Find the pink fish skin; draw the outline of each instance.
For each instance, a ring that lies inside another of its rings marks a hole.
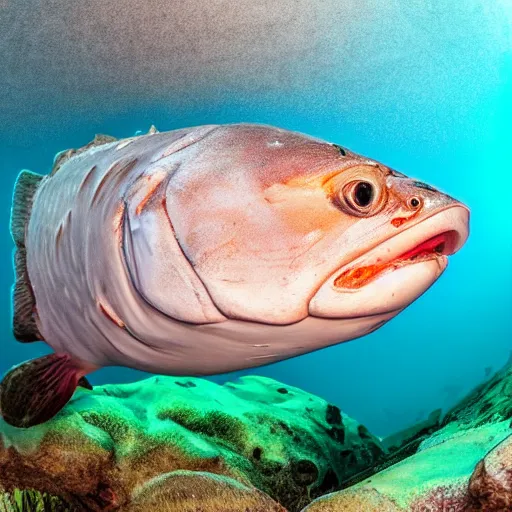
[[[468,238],[469,212],[466,206],[428,185],[409,178],[380,163],[335,145],[306,135],[264,125],[238,124],[204,126],[141,136],[94,146],[72,157],[40,182],[34,195],[25,235],[26,267],[34,301],[33,318],[41,338],[59,354],[70,355],[84,374],[106,365],[121,365],[169,375],[209,375],[268,364],[362,336],[390,320],[428,289],[446,269],[448,256],[459,250]]]

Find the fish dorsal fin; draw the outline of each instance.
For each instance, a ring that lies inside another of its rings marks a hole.
[[[72,158],[72,157],[82,153],[88,150],[89,148],[106,144],[117,141],[117,138],[109,135],[101,134],[96,134],[93,140],[84,146],[80,148],[63,150],[56,154],[53,165],[50,175],[55,174],[62,166],[66,162]]]
[[[10,225],[12,237],[17,247],[25,247],[25,232],[30,214],[34,194],[44,176],[38,174],[27,170],[22,170],[19,174],[15,182],[13,195]]]
[[[13,313],[13,332],[16,339],[22,342],[28,342],[42,339],[37,327],[34,315],[35,307],[35,300],[28,276],[26,261],[25,233],[30,216],[34,195],[44,176],[23,169],[19,174],[15,184],[12,204],[10,228],[12,237],[16,246],[14,253],[15,284],[12,289]]]

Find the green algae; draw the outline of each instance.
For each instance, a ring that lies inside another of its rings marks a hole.
[[[81,415],[85,422],[103,431],[108,433],[113,443],[117,445],[124,442],[128,442],[136,437],[133,426],[126,419],[121,416],[113,414],[106,416],[98,413],[93,410],[88,412],[83,412]]]
[[[75,508],[65,503],[61,498],[33,490],[22,490],[16,489],[10,493],[0,491],[0,512],[76,512]]]
[[[204,414],[188,407],[179,408],[160,411],[157,416],[159,420],[170,420],[193,432],[212,438],[219,442],[226,443],[236,449],[243,450],[245,446],[245,441],[247,437],[247,430],[242,422],[226,413],[218,411],[209,411]]]

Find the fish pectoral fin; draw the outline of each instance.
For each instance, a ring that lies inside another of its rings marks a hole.
[[[51,419],[66,405],[73,395],[78,384],[83,385],[89,382],[83,377],[86,372],[77,361],[67,354],[53,354],[28,361],[12,368],[5,376],[0,385],[0,414],[7,423],[18,428],[26,428],[43,423]]]
[[[90,390],[94,389],[93,388],[92,384],[89,381],[85,376],[82,376],[79,380],[77,384],[77,387],[81,387]]]

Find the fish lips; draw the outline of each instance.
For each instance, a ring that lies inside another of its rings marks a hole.
[[[309,314],[313,316],[332,318],[351,318],[399,312],[420,296],[434,283],[447,267],[448,256],[458,251],[465,243],[469,234],[469,210],[463,205],[459,203],[437,211],[410,227],[388,238],[367,252],[333,273],[320,288],[311,300],[309,306]]]

